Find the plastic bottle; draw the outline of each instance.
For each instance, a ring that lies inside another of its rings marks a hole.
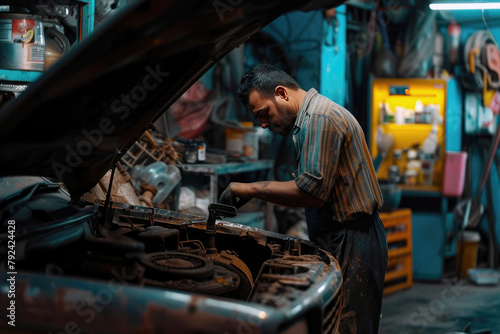
[[[431,130],[429,134],[425,140],[422,146],[422,152],[426,154],[433,155],[435,155],[439,145],[438,140],[438,127],[437,125],[433,125]]]
[[[206,145],[204,141],[199,141],[197,145],[197,161],[200,162],[205,162],[206,158]]]
[[[393,182],[398,183],[400,182],[400,176],[399,167],[396,165],[392,165],[390,166],[389,167],[389,180]]]
[[[403,150],[399,149],[395,149],[393,150],[394,158],[394,165],[398,166],[399,171],[400,175],[403,175],[406,169],[407,161],[406,157],[403,154]]]
[[[198,158],[198,145],[195,141],[191,140],[189,140],[187,144],[185,146],[185,154],[184,158],[185,162],[189,164],[193,164],[197,162]]]
[[[414,185],[421,184],[421,165],[420,160],[417,159],[418,153],[417,155],[417,151],[413,150],[409,150],[408,153],[408,162],[406,168],[405,174],[406,178],[406,183],[410,185]]]
[[[143,182],[156,188],[157,192],[152,201],[153,205],[158,205],[162,203],[170,193],[177,185],[181,179],[181,175],[179,169],[175,166],[171,165],[167,165],[163,162],[159,161],[146,166],[134,166],[131,172],[132,181],[134,186],[137,190],[141,190],[141,183]]]
[[[424,107],[423,103],[419,100],[417,100],[415,104],[415,123],[423,123],[423,113]]]

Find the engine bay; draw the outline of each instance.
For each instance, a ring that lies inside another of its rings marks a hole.
[[[221,214],[227,214],[227,206],[212,204],[215,208],[209,218],[165,210],[119,203],[110,203],[107,207],[105,201],[99,201],[95,204],[78,210],[67,218],[51,221],[57,212],[67,214],[68,208],[45,212],[39,208],[57,187],[51,190],[43,190],[44,194],[32,197],[23,210],[31,211],[31,221],[36,217],[47,222],[31,223],[18,231],[18,269],[60,276],[73,276],[104,280],[112,278],[114,272],[123,272],[128,282],[141,286],[149,286],[257,302],[276,307],[281,305],[283,296],[274,292],[278,283],[289,301],[295,298],[294,291],[300,292],[331,270],[339,270],[337,263],[329,254],[309,242],[225,221],[214,221]]]

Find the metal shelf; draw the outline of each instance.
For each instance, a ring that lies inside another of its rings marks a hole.
[[[239,174],[258,171],[264,171],[267,175],[266,179],[271,180],[271,173],[274,166],[274,161],[270,160],[259,160],[254,162],[236,163],[212,164],[185,164],[175,165],[180,169],[183,179],[188,174],[210,177],[209,186],[210,195],[209,199],[211,203],[218,203],[218,198],[219,176],[224,175],[228,176],[228,182],[231,176],[235,176]],[[267,201],[264,215],[265,217],[265,223],[264,228],[271,231],[273,230],[273,221],[272,204]]]

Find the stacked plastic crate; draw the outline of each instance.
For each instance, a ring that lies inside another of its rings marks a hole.
[[[412,248],[411,209],[402,209],[387,213],[380,213],[380,217],[384,225],[386,231],[388,247],[388,260],[386,273],[385,277],[384,294],[391,293],[412,286],[413,282]]]

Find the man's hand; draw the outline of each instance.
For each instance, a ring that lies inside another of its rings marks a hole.
[[[252,197],[247,194],[244,190],[244,184],[232,182],[229,185],[220,196],[219,203],[234,206],[237,208],[239,208],[248,202]]]

